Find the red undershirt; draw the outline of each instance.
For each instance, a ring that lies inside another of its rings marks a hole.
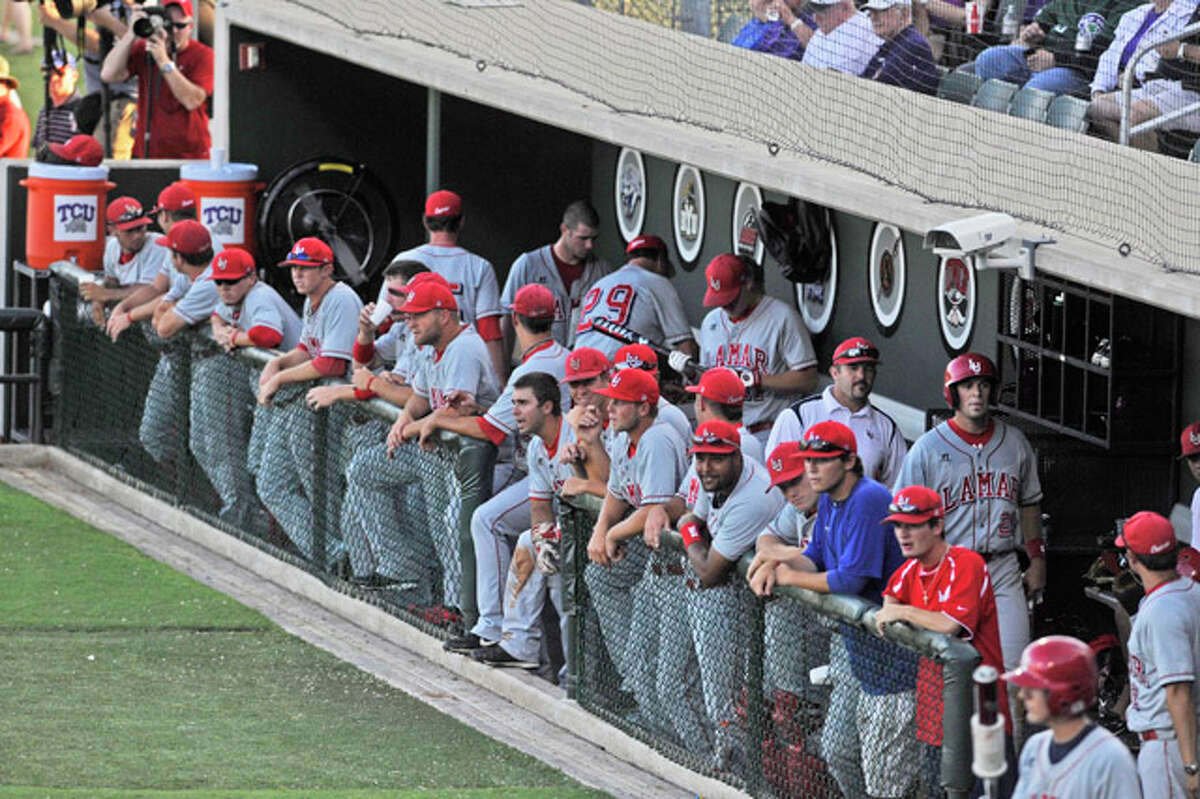
[[[508,437],[508,433],[490,423],[484,415],[475,417],[477,426],[484,436],[495,445],[498,446]],[[555,340],[551,338],[534,346],[524,353],[521,362],[523,364],[536,353],[555,345]]]
[[[563,261],[559,258],[553,246],[551,246],[551,254],[556,267],[562,281],[568,293],[570,293],[573,283],[582,277],[584,270],[584,264],[570,264]]]
[[[963,429],[952,418],[948,420],[949,427],[966,443],[972,446],[981,447],[989,441],[994,432],[994,420],[989,419],[987,428],[983,433],[977,434],[971,433]]]

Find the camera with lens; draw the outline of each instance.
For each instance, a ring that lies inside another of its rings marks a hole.
[[[149,38],[163,29],[168,21],[165,10],[158,6],[143,7],[146,16],[135,19],[131,26],[136,37]]]

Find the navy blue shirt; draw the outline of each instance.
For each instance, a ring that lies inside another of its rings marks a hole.
[[[765,21],[753,18],[743,26],[731,44],[736,47],[768,53],[799,61],[803,58],[805,48],[790,28],[781,21]],[[808,26],[815,29],[815,23],[808,14],[804,14],[799,17]]]
[[[865,68],[861,76],[884,84],[897,86],[921,93],[932,95],[936,93],[939,77],[930,46],[926,40],[913,26],[909,25],[883,44]]]

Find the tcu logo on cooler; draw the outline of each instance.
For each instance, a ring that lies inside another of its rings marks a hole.
[[[201,198],[201,221],[211,232],[215,240],[221,243],[242,243],[245,239],[244,221],[245,211],[245,198]]]
[[[97,239],[97,212],[98,198],[94,195],[56,195],[54,199],[54,241],[88,241]]]

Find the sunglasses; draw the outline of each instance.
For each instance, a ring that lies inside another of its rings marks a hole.
[[[905,501],[900,503],[894,502],[890,503],[888,507],[889,513],[895,514],[899,513],[908,514],[920,514],[932,512],[937,508],[920,508],[910,502]]]
[[[391,288],[387,288],[387,292],[389,296],[400,298],[407,298],[410,292]]]
[[[248,276],[243,276],[239,278],[229,279],[224,279],[214,278],[213,282],[218,286],[232,286],[244,280]]]
[[[163,25],[163,29],[183,30],[189,27],[192,24],[189,22],[165,22]]]
[[[822,453],[839,452],[846,452],[846,450],[841,446],[815,436],[811,438],[799,441],[798,445],[801,450],[809,450]]]
[[[844,351],[837,357],[842,358],[868,358],[878,360],[879,356],[879,352],[876,348],[872,347],[855,346]]]

